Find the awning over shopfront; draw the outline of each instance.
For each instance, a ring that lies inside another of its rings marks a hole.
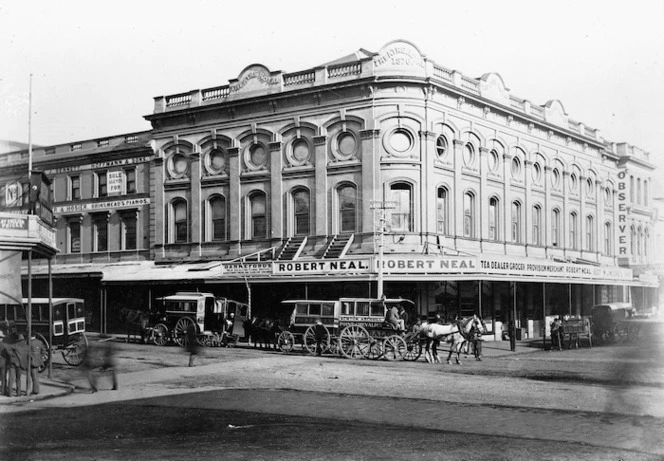
[[[55,276],[73,275],[84,273],[100,276],[103,284],[143,283],[159,284],[174,281],[185,281],[205,283],[236,282],[247,280],[258,283],[281,282],[305,282],[351,280],[376,281],[379,260],[371,256],[333,260],[264,261],[239,263],[217,261],[196,263],[158,264],[149,261],[106,264],[55,265],[53,271]],[[386,255],[382,261],[385,282],[406,281],[440,281],[449,280],[470,281],[474,280],[547,283],[560,283],[649,287],[658,287],[657,277],[634,277],[632,270],[623,268],[558,262],[528,258],[508,258],[497,256],[474,256],[440,257],[425,255]]]

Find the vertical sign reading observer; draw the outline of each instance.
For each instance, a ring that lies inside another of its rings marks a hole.
[[[618,212],[617,216],[618,222],[617,226],[618,234],[618,239],[617,256],[623,258],[628,256],[628,237],[627,214],[627,187],[626,182],[627,172],[623,170],[618,173],[618,195],[617,200]]]

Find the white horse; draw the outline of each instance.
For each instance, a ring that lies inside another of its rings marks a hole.
[[[467,341],[468,335],[473,327],[482,328],[482,320],[476,315],[471,317],[462,319],[453,324],[424,323],[420,333],[422,337],[426,339],[425,358],[429,363],[441,363],[437,351],[438,346],[441,341],[451,343],[447,363],[451,365],[451,358],[453,353],[457,353],[456,360],[457,364],[461,365],[460,355],[463,345]]]

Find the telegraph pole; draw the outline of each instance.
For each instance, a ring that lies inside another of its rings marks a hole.
[[[371,200],[371,208],[378,217],[375,221],[374,232],[374,242],[377,242],[378,246],[377,298],[382,298],[384,293],[383,292],[383,254],[384,240],[386,228],[386,210],[396,208],[396,202],[388,201],[379,201]]]

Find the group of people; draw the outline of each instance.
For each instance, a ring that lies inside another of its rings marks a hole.
[[[10,397],[13,389],[17,396],[21,394],[22,371],[26,371],[26,394],[36,395],[40,393],[39,369],[44,366],[44,357],[45,353],[43,344],[33,335],[27,342],[23,334],[18,333],[15,325],[5,322],[1,328],[4,334],[0,346],[0,387],[3,394]],[[29,389],[31,383],[33,389]]]
[[[393,326],[394,329],[400,332],[406,331],[406,329],[409,325],[409,316],[402,304],[398,308],[396,304],[387,310],[385,318],[385,322]]]

